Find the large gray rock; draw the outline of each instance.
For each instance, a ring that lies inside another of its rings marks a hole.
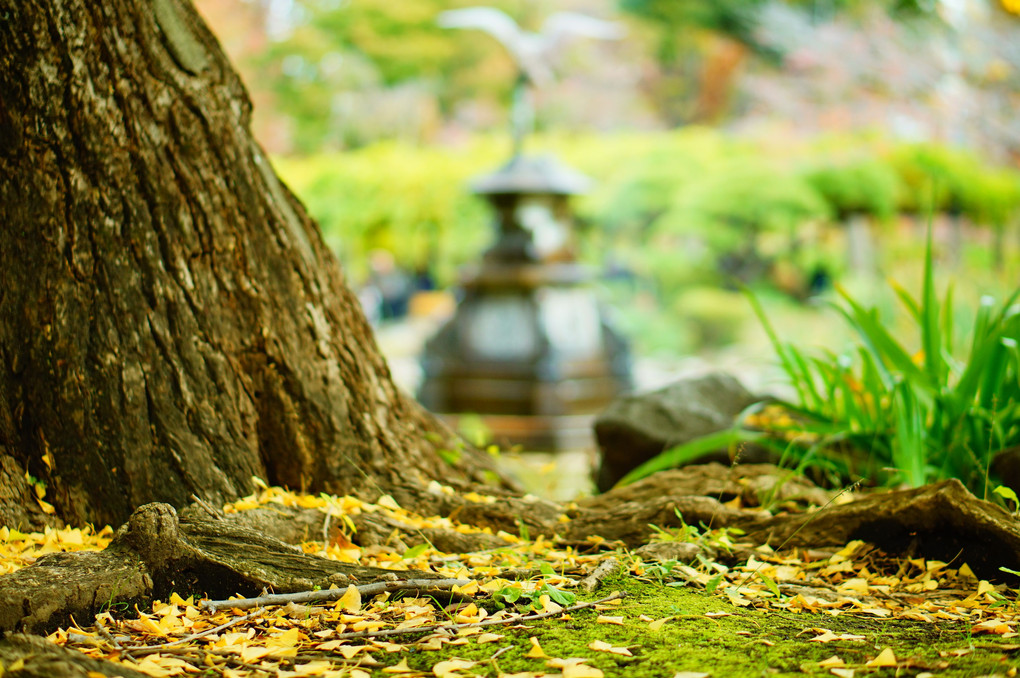
[[[601,453],[601,462],[596,482],[599,491],[607,491],[629,471],[666,450],[702,436],[730,428],[739,413],[762,398],[749,392],[733,376],[723,373],[712,373],[703,376],[680,380],[662,389],[650,392],[626,395],[618,398],[595,420],[595,434]],[[758,462],[768,460],[762,448],[749,448],[741,451],[741,462]],[[702,457],[699,461],[730,462],[726,449]]]

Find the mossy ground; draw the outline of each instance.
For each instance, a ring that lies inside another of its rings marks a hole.
[[[1011,676],[1020,668],[1020,645],[996,636],[972,636],[969,624],[958,622],[933,623],[869,618],[847,614],[790,613],[734,607],[724,596],[645,582],[629,575],[608,580],[601,591],[622,590],[628,595],[617,609],[602,614],[624,617],[624,625],[596,623],[598,613],[590,609],[573,613],[571,620],[546,619],[529,624],[527,629],[491,628],[486,630],[506,635],[499,643],[446,646],[441,652],[421,651],[387,655],[393,663],[405,657],[409,667],[428,673],[437,662],[454,657],[482,662],[510,645],[492,661],[476,665],[468,673],[489,676],[518,673],[558,673],[542,658],[527,657],[534,636],[548,657],[568,658],[583,657],[607,676],[648,677],[671,677],[680,672],[706,673],[714,677],[769,676],[833,676],[829,668],[819,663],[835,655],[859,676],[912,676],[927,672],[942,677]],[[865,636],[863,641],[839,640],[826,643],[812,642],[815,627]],[[896,656],[898,667],[880,668],[864,666],[888,646]],[[618,647],[627,647],[634,655],[627,657],[591,650],[587,646],[596,639]],[[673,617],[657,631],[652,631],[640,615],[657,619]],[[729,616],[704,616],[714,612]]]

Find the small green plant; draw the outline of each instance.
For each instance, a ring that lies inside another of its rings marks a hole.
[[[661,587],[667,584],[666,579],[670,577],[674,568],[679,564],[677,560],[673,559],[657,561],[643,565],[645,574],[655,577]]]
[[[831,305],[857,336],[855,350],[839,355],[827,351],[815,356],[781,340],[754,295],[747,296],[765,329],[796,397],[743,412],[734,428],[702,438],[668,451],[631,472],[622,482],[630,482],[659,469],[687,463],[709,451],[754,442],[784,454],[789,463],[827,475],[833,483],[860,476],[878,484],[919,486],[931,481],[957,477],[976,494],[988,496],[990,462],[999,452],[1020,444],[1020,288],[1000,305],[990,297],[982,297],[963,359],[956,358],[952,289],[941,300],[935,291],[931,235],[929,229],[921,294],[916,298],[895,284],[893,289],[919,332],[919,345],[913,351],[891,334],[874,308],[867,308],[840,289],[841,302]]]
[[[547,583],[532,591],[525,590],[519,586],[509,586],[498,589],[492,593],[492,600],[500,607],[514,606],[526,609],[541,611],[542,606],[539,601],[542,596],[548,596],[550,600],[562,606],[568,606],[576,603],[576,596],[572,593],[565,591]]]
[[[678,509],[674,508],[674,514],[681,524],[677,527],[669,528],[662,528],[654,524],[648,524],[655,534],[651,538],[651,542],[696,542],[703,536],[695,526],[687,525]]]
[[[1010,503],[1012,507],[1013,515],[1016,516],[1020,513],[1020,499],[1012,488],[1005,486],[998,486],[992,492]]]

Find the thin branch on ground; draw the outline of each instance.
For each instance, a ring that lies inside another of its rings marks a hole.
[[[218,660],[237,668],[244,669],[262,674],[272,675],[276,672],[268,668],[249,663],[239,659],[233,651],[221,649],[204,648],[195,646],[178,646],[176,647],[165,647],[159,650],[159,654],[171,655],[187,658],[202,664],[211,656]],[[129,659],[136,659],[129,653],[124,654]],[[337,663],[344,663],[337,658]]]
[[[455,624],[445,624],[397,629],[387,629],[336,634],[332,639],[339,640],[386,637],[419,633],[428,633],[450,631],[457,631],[462,629],[533,621],[564,614],[588,608],[614,600],[626,597],[625,592],[616,592],[609,596],[596,601],[581,603],[552,612],[537,613],[529,615],[514,615],[505,617],[488,619],[478,622]]]
[[[252,598],[214,601],[206,600],[199,602],[199,608],[214,611],[225,608],[244,610],[262,606],[281,605],[290,603],[329,602],[338,600],[346,593],[347,589],[337,587],[336,589],[307,591],[289,594],[270,594]],[[403,580],[371,583],[355,587],[362,596],[374,595],[385,592],[405,590],[427,591],[432,590],[449,590],[456,586],[464,586],[474,581],[466,579],[409,579]]]
[[[221,512],[217,510],[204,500],[195,494],[191,494],[191,499],[215,520],[224,520],[223,516]]]
[[[122,647],[119,642],[110,632],[105,626],[98,614],[94,621],[98,633],[113,647],[119,650],[123,648]]]
[[[198,632],[174,641],[157,645],[133,647],[125,648],[125,654],[132,656],[141,656],[161,652],[168,649],[184,645],[184,644],[202,637],[214,634],[231,627],[244,622],[249,621],[264,613],[263,609],[259,609],[254,612],[243,616],[237,617],[230,621],[215,627]]]

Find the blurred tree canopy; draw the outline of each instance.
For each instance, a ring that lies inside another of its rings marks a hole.
[[[270,150],[305,153],[357,147],[385,138],[419,143],[466,132],[490,131],[504,127],[515,68],[507,53],[481,31],[450,31],[437,26],[436,16],[445,9],[488,3],[505,11],[526,28],[536,29],[549,13],[569,6],[546,5],[532,0],[286,0],[196,0],[200,8],[222,16],[214,25],[222,38],[243,14],[262,12],[264,38],[240,57],[240,64],[257,100],[256,114],[276,115],[276,135],[259,134]],[[674,127],[694,122],[717,123],[747,114],[761,90],[762,75],[786,74],[788,94],[806,80],[803,57],[816,60],[835,30],[859,31],[873,54],[888,52],[893,35],[875,16],[920,26],[919,32],[944,38],[945,3],[935,0],[573,0],[568,9],[628,23],[628,39],[611,47],[571,48],[568,76],[540,105],[538,124],[585,129]],[[928,52],[895,52],[895,68],[873,72],[863,81],[851,62],[867,59],[860,52],[843,56],[839,68],[850,70],[856,95],[874,93],[894,74],[940,67],[934,44]],[[1019,58],[987,49],[972,62],[989,73],[970,74],[1005,92],[1016,92]],[[1004,17],[1017,11],[1018,0],[974,0]],[[849,82],[841,73],[822,73],[815,69],[815,82]],[[800,17],[776,30],[776,18],[784,13]],[[941,97],[941,84],[928,81],[922,88]],[[1003,45],[1000,39],[974,38],[983,45]],[[1009,94],[990,108],[1008,110]],[[288,8],[284,15],[272,11],[277,5]],[[750,70],[755,81],[740,76]]]
[[[258,60],[276,94],[280,108],[300,122],[295,138],[296,150],[307,152],[329,147],[359,146],[378,137],[372,128],[372,117],[392,115],[385,108],[404,107],[409,116],[408,120],[385,120],[408,140],[427,138],[439,117],[448,115],[454,103],[479,97],[500,100],[508,98],[516,70],[507,55],[493,45],[490,37],[470,32],[452,32],[437,25],[436,15],[452,6],[444,0],[294,0],[294,26],[284,38],[271,42]],[[509,2],[489,3],[523,19],[522,13]]]

